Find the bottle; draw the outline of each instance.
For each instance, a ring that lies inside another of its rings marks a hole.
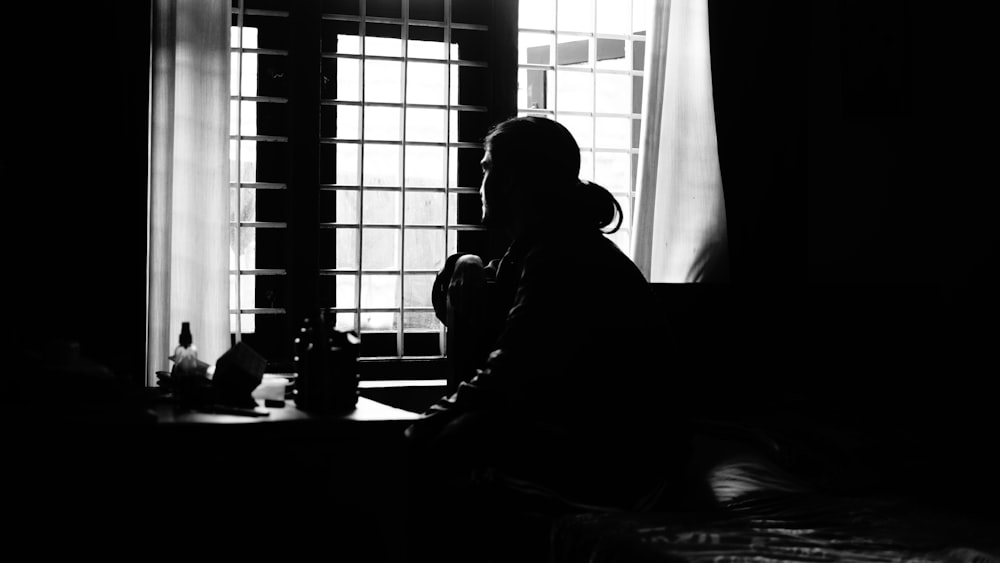
[[[182,327],[179,339],[179,345],[175,350],[172,358],[174,362],[174,369],[175,373],[186,374],[192,374],[197,371],[198,363],[197,347],[193,343],[189,322],[182,322]]]

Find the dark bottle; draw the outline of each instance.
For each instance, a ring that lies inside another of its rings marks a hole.
[[[296,406],[306,411],[333,413],[349,412],[355,408],[358,395],[358,378],[357,363],[360,340],[354,333],[336,330],[333,326],[332,318],[327,316],[323,310],[313,317],[305,319],[295,340],[296,396]]]

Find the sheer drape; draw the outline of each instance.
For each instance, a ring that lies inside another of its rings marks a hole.
[[[147,383],[155,384],[154,371],[169,369],[169,359],[184,321],[189,321],[200,359],[211,364],[229,347],[228,269],[229,67],[230,4],[228,0],[155,0],[153,13],[150,141],[147,330]]]
[[[698,282],[727,280],[728,265],[725,206],[717,147],[713,101],[707,0],[657,0],[650,9],[650,30],[645,61],[646,77],[644,84],[635,227],[632,239],[632,254],[636,263],[651,282]]]

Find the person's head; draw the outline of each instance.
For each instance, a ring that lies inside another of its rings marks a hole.
[[[604,188],[592,182],[583,182],[579,179],[580,149],[572,134],[557,121],[539,117],[520,117],[506,120],[494,127],[486,137],[484,144],[482,196],[484,224],[520,232],[549,227],[563,228],[567,226],[601,229],[614,225],[608,232],[615,232],[622,223],[622,210],[615,198]]]

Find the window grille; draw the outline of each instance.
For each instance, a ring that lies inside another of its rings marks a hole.
[[[364,359],[441,358],[445,352],[444,328],[436,318],[430,301],[431,284],[447,255],[459,251],[480,252],[486,238],[480,223],[479,168],[483,136],[503,115],[491,94],[491,4],[469,0],[335,1],[288,3],[273,0],[233,0],[232,184],[231,322],[235,340],[254,338],[268,321],[283,325],[283,336],[294,323],[288,303],[298,268],[286,238],[303,216],[301,189],[315,190],[316,255],[309,271],[315,274],[316,305],[334,315],[339,329],[360,331]],[[284,110],[297,103],[290,99],[283,73],[304,70],[289,47],[289,11],[313,4],[318,24],[317,108],[318,137],[305,141],[281,126]],[[289,147],[304,141],[318,144],[318,183],[308,187],[289,185],[287,169]],[[513,113],[513,94],[507,111]]]
[[[646,21],[646,0],[533,0],[520,2],[518,30],[518,115],[539,115],[555,119],[567,127],[581,147],[581,178],[595,181],[610,190],[621,204],[624,215],[621,229],[610,237],[624,252],[629,253],[639,148]]]

